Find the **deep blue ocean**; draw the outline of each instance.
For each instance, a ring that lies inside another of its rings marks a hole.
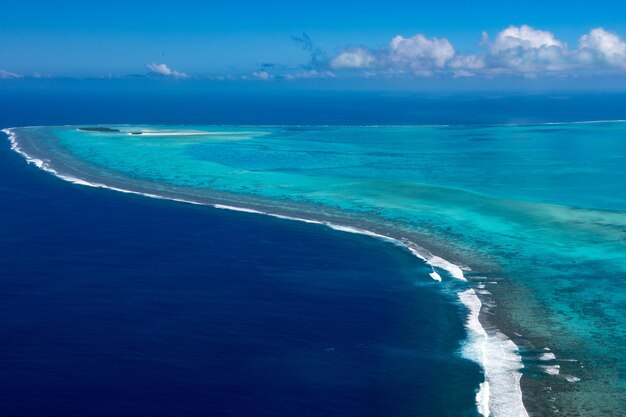
[[[382,241],[307,224],[147,198],[68,184],[26,163],[3,142],[0,149],[0,416],[49,416],[476,416],[475,389],[482,378],[480,367],[458,354],[465,336],[463,307],[427,275],[432,270],[407,252]],[[41,81],[5,82],[0,87],[0,126],[112,123],[301,124],[478,124],[611,119],[621,118],[626,96],[544,94],[507,96],[486,94],[461,96],[297,91],[218,91],[152,82]]]

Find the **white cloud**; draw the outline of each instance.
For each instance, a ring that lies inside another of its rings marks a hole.
[[[390,42],[388,47],[377,50],[371,50],[362,47],[345,50],[329,61],[330,68],[336,70],[348,69],[353,70],[368,70],[367,75],[371,76],[377,72],[385,73],[387,77],[391,74],[410,73],[420,76],[428,76],[437,71],[444,70],[449,62],[455,57],[455,51],[452,45],[446,38],[429,38],[421,34],[410,37],[396,36]]]
[[[0,70],[0,79],[14,79],[21,78],[23,77],[19,74],[11,72],[4,70]]]
[[[254,72],[252,73],[252,77],[257,80],[268,80],[272,77],[271,76],[268,72],[264,71],[257,71],[259,72]]]
[[[330,61],[330,67],[334,69],[356,69],[369,68],[375,63],[376,59],[373,53],[364,48],[353,48],[353,49],[340,53],[339,55]]]
[[[303,71],[287,74],[283,77],[289,81],[301,79],[316,79],[335,78],[336,76],[335,72],[329,71],[305,70],[307,71]]]
[[[452,45],[447,39],[433,38],[427,38],[422,34],[418,34],[409,38],[398,35],[391,40],[390,45],[389,60],[396,66],[401,67],[405,67],[417,73],[428,72],[437,69],[442,69],[455,55],[455,51]]]
[[[611,66],[621,67],[626,69],[626,42],[615,34],[607,31],[602,28],[596,28],[581,37],[579,41],[579,46],[578,57],[584,64],[607,64]]]
[[[476,75],[480,72],[485,68],[485,62],[483,56],[473,55],[465,55],[459,54],[452,59],[447,66],[451,69],[453,77],[471,77]]]
[[[535,78],[548,74],[575,75],[582,72],[592,75],[610,71],[616,72],[626,71],[626,42],[617,35],[600,28],[596,28],[580,38],[577,49],[570,49],[551,32],[534,28],[528,25],[506,27],[491,40],[486,32],[482,33],[479,44],[482,51],[474,54],[458,53],[450,41],[445,38],[428,37],[421,33],[410,37],[398,35],[391,39],[388,47],[377,49],[368,49],[364,47],[345,49],[328,62],[328,67],[339,71],[349,69],[366,78],[381,77],[405,77],[410,74],[416,76],[446,75],[460,77],[477,75],[492,76],[502,75]]]
[[[283,79],[288,81],[312,79],[322,79],[335,78],[336,74],[329,70],[314,70],[301,70],[290,72],[279,71],[276,73],[272,73],[262,70],[254,72],[234,78],[231,76],[225,76],[213,77],[214,80],[224,81],[236,79],[245,80],[253,80],[262,81],[279,80]]]
[[[510,26],[499,33],[493,43],[487,43],[489,50],[486,58],[489,63],[488,68],[494,72],[526,73],[558,71],[569,67],[568,51],[565,45],[551,33],[546,31],[535,29],[527,25],[520,26]]]
[[[146,63],[146,67],[150,72],[164,76],[176,78],[190,78],[187,74],[173,70],[163,63],[162,64],[152,63]]]
[[[453,59],[448,62],[448,67],[457,70],[468,70],[477,71],[481,70],[485,68],[485,62],[483,57],[476,55],[467,55],[457,54]]]
[[[487,72],[496,73],[500,72],[536,76],[548,72],[574,72],[591,68],[598,70],[610,70],[611,68],[626,69],[626,43],[618,36],[601,28],[596,28],[579,38],[578,49],[570,50],[550,32],[535,29],[527,25],[517,27],[511,26],[499,33],[492,44],[488,44],[489,50],[486,58],[488,61]]]
[[[538,49],[544,47],[556,47],[563,48],[563,44],[555,38],[553,34],[549,32],[535,29],[527,25],[523,25],[518,27],[514,26],[510,26],[499,33],[492,47],[495,52],[519,48],[527,50],[530,49]]]
[[[337,70],[347,69],[356,70],[365,70],[362,75],[368,78],[379,76],[387,78],[411,74],[415,76],[430,76],[436,73],[451,73],[457,76],[464,76],[473,75],[475,71],[482,69],[485,64],[482,57],[475,55],[469,55],[457,54],[449,39],[434,37],[430,38],[421,33],[410,37],[398,35],[391,39],[388,47],[377,50],[371,50],[364,48],[351,48],[342,52],[329,62],[330,68]]]

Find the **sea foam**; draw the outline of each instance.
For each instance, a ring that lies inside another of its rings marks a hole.
[[[473,288],[458,293],[459,300],[469,309],[465,325],[469,332],[462,351],[464,357],[476,362],[483,368],[485,379],[479,386],[476,395],[476,404],[478,412],[485,417],[529,417],[523,404],[520,382],[523,365],[516,345],[507,337],[498,331],[487,333],[479,321],[479,317],[482,304]],[[436,281],[444,280],[435,268],[445,271],[449,276],[462,281],[467,281],[461,267],[431,253],[413,242],[403,238],[399,239],[367,230],[324,221],[281,215],[242,207],[219,204],[207,204],[192,200],[169,197],[110,186],[100,183],[89,182],[69,175],[62,174],[50,166],[48,162],[31,156],[20,148],[15,132],[12,128],[1,130],[8,136],[12,149],[25,158],[27,162],[70,183],[97,188],[101,188],[158,199],[163,199],[198,205],[208,205],[215,208],[254,214],[260,214],[288,220],[323,225],[338,231],[359,234],[383,240],[405,248],[432,267],[434,271],[429,275]]]

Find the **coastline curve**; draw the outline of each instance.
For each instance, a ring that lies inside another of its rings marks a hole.
[[[462,355],[480,365],[485,377],[476,392],[476,405],[478,413],[483,416],[508,417],[528,417],[528,412],[524,406],[520,381],[522,376],[521,370],[524,366],[516,344],[504,334],[497,330],[486,331],[480,321],[482,303],[476,291],[468,284],[466,289],[457,293],[459,301],[465,306],[467,313],[465,324],[467,335],[461,350]],[[269,216],[281,219],[319,225],[341,232],[357,234],[385,241],[402,248],[430,266],[433,272],[430,276],[436,281],[442,280],[441,272],[446,276],[460,281],[467,282],[462,268],[457,265],[431,253],[416,243],[402,237],[394,237],[374,232],[369,230],[326,221],[285,215],[248,208],[217,203],[209,203],[166,196],[113,186],[97,182],[92,182],[63,173],[52,167],[49,161],[43,160],[29,154],[21,148],[14,127],[0,130],[7,135],[12,150],[24,158],[26,162],[64,181],[78,185],[104,189],[156,199],[167,200],[190,204],[208,206],[213,208]]]

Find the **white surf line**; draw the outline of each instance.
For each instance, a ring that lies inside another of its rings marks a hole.
[[[463,347],[463,355],[474,360],[482,366],[485,374],[485,381],[480,384],[479,390],[476,395],[476,402],[479,413],[485,417],[493,416],[498,417],[528,417],[528,413],[523,404],[521,387],[520,382],[523,365],[516,344],[500,332],[488,334],[482,326],[479,320],[479,316],[482,304],[472,288],[458,294],[460,299],[469,309],[468,319],[466,324],[470,331],[467,342]]]
[[[561,359],[557,358],[555,354],[548,347],[544,347],[542,353],[538,355],[538,361],[543,362],[548,362],[548,364],[539,364],[538,367],[543,373],[553,376],[558,376],[564,379],[568,382],[573,383],[580,381],[580,378],[570,375],[561,374],[561,367],[557,362],[579,362],[575,359]]]
[[[542,362],[549,362],[546,364],[542,364],[538,365],[539,369],[543,372],[549,375],[555,376],[559,376],[571,383],[580,381],[580,378],[576,377],[572,375],[567,375],[561,374],[561,367],[557,362],[578,362],[574,359],[558,359],[554,353],[550,349],[546,347],[544,348],[544,352],[539,355],[538,360]]]
[[[555,360],[557,359],[554,353],[548,351],[543,353],[539,356],[539,360],[544,361],[550,361]]]
[[[432,267],[432,272],[428,275],[434,280],[440,282],[442,282],[442,278]]]
[[[471,128],[472,127],[522,127],[545,126],[557,126],[566,125],[589,124],[618,123],[625,123],[626,119],[608,119],[606,120],[593,120],[573,121],[551,122],[538,122],[534,123],[530,122],[526,123],[501,123],[489,124],[467,125],[452,125],[454,126]]]
[[[480,385],[476,397],[477,410],[484,417],[529,417],[523,403],[520,381],[523,365],[516,345],[510,339],[500,332],[488,334],[480,323],[479,316],[482,303],[472,288],[458,294],[459,300],[469,309],[465,325],[469,332],[463,351],[463,356],[478,363],[484,371],[485,379]],[[214,208],[248,213],[265,215],[288,220],[323,225],[338,231],[363,235],[384,240],[408,249],[413,255],[430,265],[434,272],[429,275],[436,281],[440,281],[441,277],[434,268],[445,270],[455,279],[467,281],[460,266],[432,254],[409,240],[395,238],[363,229],[340,225],[329,222],[269,213],[257,210],[221,204],[206,204],[191,200],[173,198],[114,187],[99,183],[88,182],[74,177],[62,174],[49,166],[47,162],[32,157],[20,148],[15,134],[11,128],[2,130],[9,138],[11,149],[39,168],[73,184],[106,189],[158,199],[176,201],[190,204],[210,206]]]
[[[558,365],[539,365],[539,367],[545,374],[554,376],[559,375],[560,371],[560,365],[556,364]]]
[[[156,199],[169,200],[191,204],[202,205],[204,204],[195,201],[175,198],[165,197],[159,195],[135,191],[111,186],[99,183],[90,182],[68,175],[62,174],[50,167],[48,163],[42,160],[30,156],[20,148],[14,132],[10,129],[2,129],[1,131],[7,135],[11,144],[11,149],[26,159],[27,163],[34,165],[46,172],[50,173],[63,180],[74,184],[96,188],[103,188],[123,193],[139,195]]]
[[[207,136],[231,136],[246,135],[255,134],[255,132],[232,132],[196,131],[180,130],[164,131],[166,130],[159,131],[141,130],[136,132],[131,131],[129,132],[122,132],[128,135],[133,136],[196,136],[200,135]]]

